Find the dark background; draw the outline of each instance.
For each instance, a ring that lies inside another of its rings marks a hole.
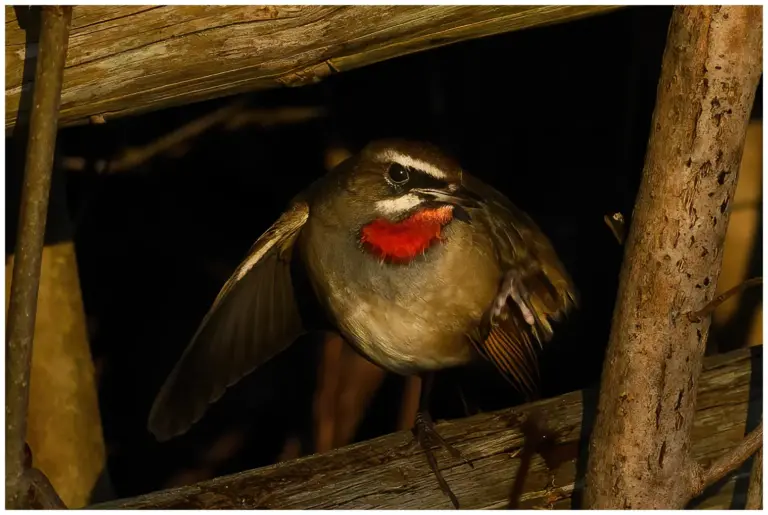
[[[109,177],[92,171],[57,171],[47,240],[74,238],[93,353],[99,374],[100,404],[114,496],[124,497],[159,489],[180,469],[205,466],[205,452],[224,431],[239,426],[247,436],[243,446],[216,475],[276,462],[287,433],[307,433],[318,348],[312,339],[303,340],[234,388],[186,435],[161,445],[145,430],[148,410],[157,391],[221,287],[256,238],[272,223],[292,196],[323,172],[324,151],[338,141],[353,151],[379,136],[432,140],[457,155],[466,169],[497,187],[534,218],[552,240],[581,292],[582,308],[564,326],[542,357],[543,391],[549,397],[597,383],[609,331],[622,250],[602,219],[617,210],[629,217],[639,182],[671,7],[637,7],[566,24],[489,37],[400,58],[334,76],[314,86],[249,94],[249,107],[326,106],[329,116],[306,123],[268,128],[251,126],[239,131],[213,130],[198,138],[183,156],[161,156],[138,168]],[[141,146],[232,100],[220,99],[92,126],[63,129],[58,136],[58,156],[81,156],[90,162],[111,157],[127,146]],[[521,402],[514,392],[493,374],[468,373],[443,376],[436,386],[433,415],[436,419],[464,416],[453,382],[462,381],[474,404],[486,410]],[[388,433],[394,429],[402,379],[392,376],[375,400],[357,439]],[[18,196],[18,174],[8,174],[7,249],[12,248],[16,219],[13,198]]]

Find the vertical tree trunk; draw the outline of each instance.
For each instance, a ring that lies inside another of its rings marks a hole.
[[[723,242],[728,220],[728,207],[734,193],[747,125],[762,67],[762,8],[753,6],[676,6],[670,25],[643,176],[627,241],[611,335],[604,365],[596,425],[591,440],[585,492],[586,509],[635,509],[682,508],[689,499],[699,478],[688,454],[698,381],[710,320],[693,323],[686,316],[712,299],[721,267]]]

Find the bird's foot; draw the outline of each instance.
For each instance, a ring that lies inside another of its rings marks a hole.
[[[425,453],[429,465],[437,479],[441,489],[450,499],[455,508],[459,510],[459,502],[442,475],[437,465],[437,462],[432,448],[434,445],[445,448],[455,459],[460,459],[474,469],[473,465],[464,457],[460,451],[448,443],[444,439],[436,430],[430,416],[426,413],[418,412],[416,416],[414,431],[417,441]]]
[[[519,308],[526,322],[530,325],[535,325],[535,317],[529,305],[529,295],[525,287],[523,286],[520,274],[516,271],[510,270],[505,275],[494,302],[491,315],[492,320],[501,314],[506,303],[507,299],[511,299]]]

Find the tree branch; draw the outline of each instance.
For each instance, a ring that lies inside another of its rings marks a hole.
[[[116,173],[134,168],[148,161],[154,157],[184,142],[195,138],[216,125],[224,122],[245,107],[246,99],[241,97],[218,109],[193,120],[153,141],[148,145],[142,147],[126,149],[121,156],[107,163],[103,173]]]
[[[68,509],[59,496],[46,475],[38,469],[29,467],[23,474],[25,485],[32,495],[33,503],[38,505],[41,509],[48,510]],[[32,508],[37,508],[37,506],[32,506]]]
[[[745,509],[750,510],[758,510],[762,509],[762,493],[763,489],[762,485],[763,471],[763,448],[762,445],[755,455],[750,477],[750,481]]]
[[[709,466],[705,468],[698,464],[693,465],[692,481],[690,497],[694,497],[700,494],[709,486],[713,484],[738,467],[758,450],[762,447],[763,431],[763,423],[761,421],[758,427],[749,433],[740,444],[718,458]]]
[[[30,368],[47,212],[50,189],[64,66],[67,50],[72,7],[44,6],[42,10],[41,37],[39,45],[30,122],[30,130],[21,200],[17,246],[15,252],[12,282],[7,314],[6,353],[6,507],[13,509],[24,508],[28,502],[26,483],[24,479]]]
[[[188,148],[192,141],[215,127],[220,126],[229,131],[237,130],[249,125],[257,125],[263,127],[285,124],[300,123],[326,116],[326,108],[309,106],[285,107],[270,109],[243,109],[247,104],[247,99],[241,96],[229,104],[201,116],[183,125],[143,146],[126,148],[114,158],[96,160],[93,164],[93,171],[109,174],[130,171],[158,156],[182,148]],[[65,156],[61,161],[63,168],[69,171],[83,172],[89,169],[88,161],[85,157]]]
[[[689,313],[688,317],[691,322],[697,323],[702,321],[706,317],[712,314],[720,305],[733,296],[750,287],[762,284],[762,277],[756,277],[748,280],[739,285],[728,290],[721,294],[711,301],[701,309],[697,311]]]

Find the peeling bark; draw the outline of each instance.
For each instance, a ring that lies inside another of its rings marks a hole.
[[[692,495],[692,476],[698,468],[690,459],[690,437],[696,405],[696,394],[710,319],[692,323],[686,314],[699,310],[713,297],[722,263],[722,249],[746,133],[762,62],[762,8],[758,6],[676,6],[670,25],[643,176],[628,236],[612,330],[604,366],[596,426],[590,445],[585,507],[596,509],[681,509]]]

